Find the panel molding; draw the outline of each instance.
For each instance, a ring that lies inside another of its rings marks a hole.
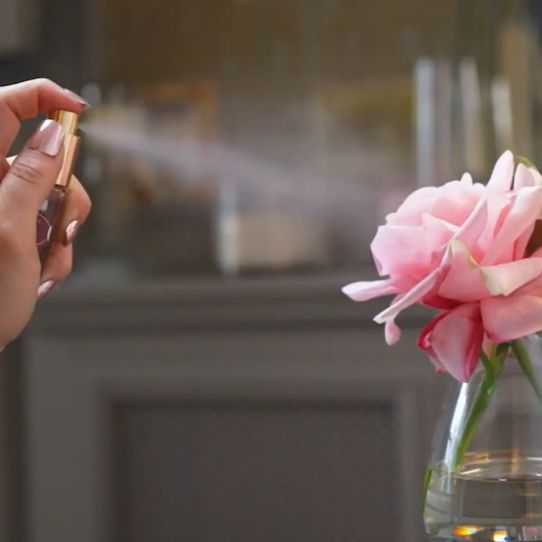
[[[30,327],[31,333],[75,334],[94,332],[107,333],[113,324],[115,332],[138,332],[142,329],[155,332],[193,332],[214,330],[228,332],[235,330],[260,329],[272,331],[286,329],[293,325],[297,329],[302,326],[327,328],[336,327],[354,327],[358,329],[383,329],[372,322],[372,317],[385,308],[388,300],[375,300],[363,303],[353,303],[341,293],[341,286],[367,276],[367,271],[355,276],[349,275],[297,276],[257,278],[189,280],[185,282],[145,282],[83,287],[77,283],[60,290],[57,294],[41,304]],[[402,318],[403,327],[419,328],[430,313],[425,308],[413,307]]]
[[[401,502],[401,532],[404,542],[422,541],[419,489],[427,456],[427,445],[444,380],[436,379],[429,364],[415,348],[417,315],[404,323],[404,338],[393,350],[385,346],[380,328],[367,325],[356,304],[350,303],[332,290],[330,284],[294,285],[284,288],[236,284],[229,288],[221,282],[210,285],[176,287],[167,293],[161,286],[126,291],[106,296],[87,292],[71,297],[67,294],[40,309],[40,315],[25,338],[23,357],[25,416],[26,507],[29,542],[47,542],[76,539],[80,542],[107,542],[110,508],[108,499],[109,439],[109,414],[113,404],[128,401],[143,405],[151,402],[220,400],[241,402],[282,401],[350,402],[370,399],[392,401],[398,412],[396,430],[400,444]]]

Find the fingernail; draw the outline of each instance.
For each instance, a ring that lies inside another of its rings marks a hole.
[[[90,104],[83,98],[74,92],[69,89],[65,88],[64,90],[70,97],[76,101],[85,108],[85,109],[90,107]]]
[[[54,121],[49,119],[44,121],[31,138],[28,143],[29,148],[38,150],[47,155],[52,156],[56,156],[59,152],[63,142],[64,136],[64,130],[61,125]]]
[[[42,299],[44,297],[51,291],[54,286],[54,282],[50,280],[41,284],[38,289],[38,299]]]
[[[77,234],[79,226],[79,224],[78,220],[73,220],[75,221],[70,222],[66,228],[65,236],[66,238],[66,244],[71,244],[75,238]]]

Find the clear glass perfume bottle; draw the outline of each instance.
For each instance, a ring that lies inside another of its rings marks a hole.
[[[80,139],[76,134],[78,122],[78,114],[67,111],[54,111],[49,118],[61,124],[65,131],[62,167],[55,183],[55,187],[48,198],[43,204],[37,218],[37,235],[36,239],[40,259],[43,263],[47,257],[51,244],[56,235],[56,226],[62,219],[64,201],[68,193]]]
[[[488,378],[487,370],[481,364],[467,384],[455,384],[440,420],[435,436],[432,457],[426,474],[424,520],[430,540],[442,542],[449,541],[518,541],[542,541],[542,396],[540,384],[542,380],[542,341],[537,334],[520,340],[520,350],[511,348],[493,377]],[[530,364],[526,371],[525,358]]]

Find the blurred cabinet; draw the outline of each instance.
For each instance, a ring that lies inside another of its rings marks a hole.
[[[420,490],[432,424],[444,380],[435,378],[428,362],[414,348],[419,315],[406,322],[405,339],[393,350],[384,346],[381,329],[369,324],[374,305],[352,305],[338,293],[346,278],[283,279],[201,282],[184,285],[127,285],[122,289],[79,292],[69,289],[42,305],[23,347],[25,523],[29,542],[55,542],[59,540],[152,542],[252,540],[262,542],[357,540],[421,542]]]

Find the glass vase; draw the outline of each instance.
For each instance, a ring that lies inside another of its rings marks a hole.
[[[482,354],[482,361],[468,383],[454,385],[439,421],[434,439],[432,455],[426,474],[424,489],[424,522],[430,541],[493,541],[542,541],[542,339],[537,335],[532,335],[506,344],[492,347],[490,355]]]

